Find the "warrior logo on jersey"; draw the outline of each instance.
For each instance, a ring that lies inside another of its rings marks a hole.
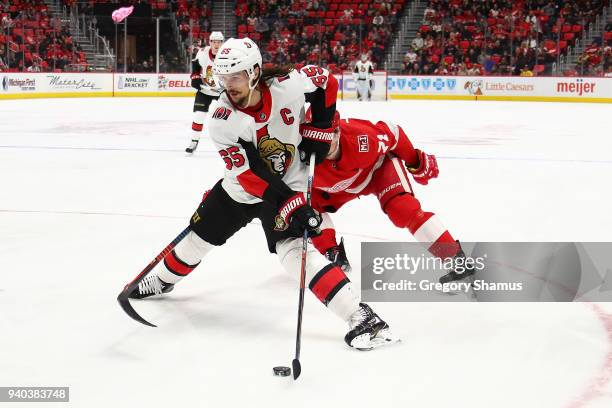
[[[257,131],[257,146],[259,155],[272,173],[283,177],[290,166],[295,156],[295,146],[283,143],[277,139],[275,139],[269,136],[267,125]]]
[[[204,84],[208,86],[213,88],[217,86],[216,85],[213,77],[213,73],[212,66],[209,65],[206,69],[205,75],[203,79]]]

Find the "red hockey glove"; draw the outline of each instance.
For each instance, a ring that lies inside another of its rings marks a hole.
[[[329,151],[334,135],[334,128],[323,129],[315,127],[308,123],[304,123],[300,125],[300,133],[302,136],[302,141],[298,147],[300,151],[300,157],[302,161],[308,161],[311,153],[315,152],[315,160],[316,164],[321,163],[326,157]]]
[[[321,217],[311,206],[307,205],[304,193],[300,192],[294,195],[282,204],[279,210],[279,215],[287,226],[297,233],[303,233],[304,229],[308,230],[309,236],[318,235],[321,222]]]
[[[437,161],[434,155],[429,155],[421,151],[422,150],[415,149],[419,161],[417,166],[413,168],[406,164],[407,170],[411,173],[413,177],[416,182],[423,185],[427,185],[429,180],[438,176],[439,172],[438,168]]]

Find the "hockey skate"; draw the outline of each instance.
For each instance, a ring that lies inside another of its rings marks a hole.
[[[142,299],[156,295],[160,295],[164,293],[167,293],[173,290],[174,284],[166,283],[160,280],[158,276],[153,274],[146,277],[138,284],[138,288],[131,293],[130,292],[129,298],[136,299]]]
[[[366,303],[359,303],[359,309],[349,318],[349,324],[350,330],[345,336],[345,341],[349,346],[362,351],[368,351],[386,345],[392,344],[398,342],[399,338],[395,337],[391,332],[388,324],[381,319]]]
[[[190,144],[185,150],[186,153],[189,154],[193,154],[194,152],[197,148],[199,141],[197,140],[192,140]]]
[[[465,263],[466,255],[461,247],[456,255],[454,260],[461,259],[464,261],[460,264],[463,265],[464,271],[460,272],[456,272],[457,268],[455,268],[448,273],[442,276],[438,281],[443,284],[455,281],[468,281],[472,279],[471,277],[475,274],[475,269],[473,264]]]
[[[346,252],[344,247],[343,238],[340,239],[340,244],[335,246],[331,248],[326,251],[325,255],[328,260],[335,265],[340,267],[345,273],[350,273],[352,269],[347,257]]]

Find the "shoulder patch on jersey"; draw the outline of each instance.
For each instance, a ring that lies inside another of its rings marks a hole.
[[[358,138],[358,151],[361,152],[369,152],[369,140],[368,135],[359,135]]]
[[[228,120],[232,112],[231,110],[226,107],[218,107],[214,112],[212,116],[213,119]]]

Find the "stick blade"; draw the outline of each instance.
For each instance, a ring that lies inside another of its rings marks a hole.
[[[297,380],[301,373],[301,365],[298,359],[293,359],[292,364],[292,365],[294,380]]]
[[[153,327],[157,327],[157,326],[149,322],[140,316],[131,305],[129,299],[128,295],[125,290],[118,295],[117,300],[119,304],[126,314],[133,319],[138,322],[147,326]]]

